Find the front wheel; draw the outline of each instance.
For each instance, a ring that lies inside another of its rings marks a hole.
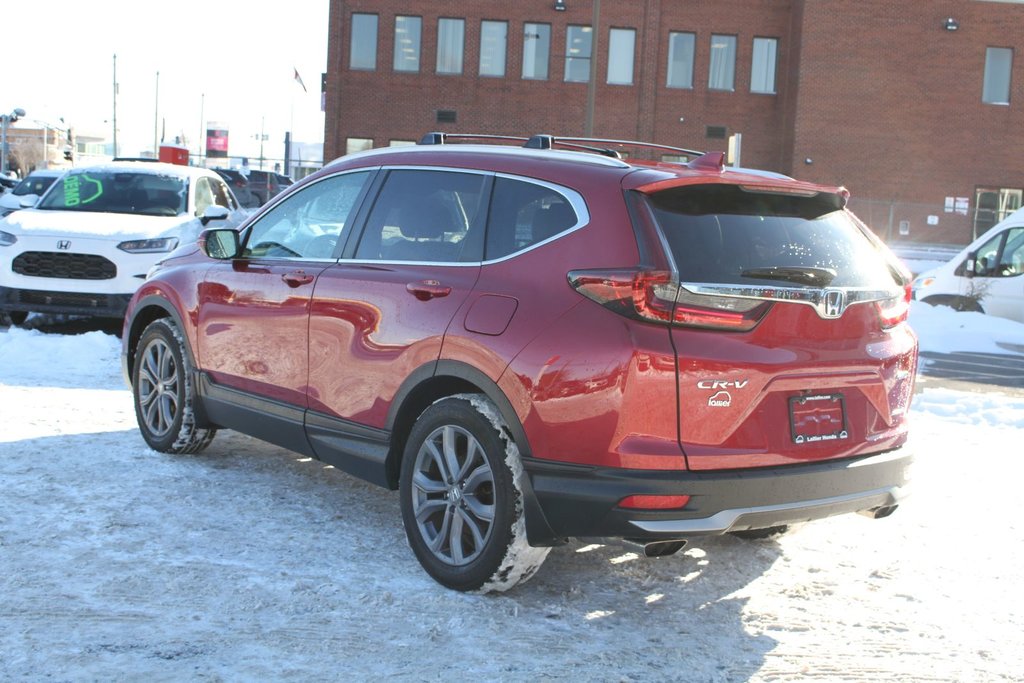
[[[11,326],[20,326],[24,324],[28,317],[29,313],[25,311],[7,311],[5,314],[8,319]]]
[[[215,436],[217,430],[196,427],[194,411],[195,393],[192,384],[191,364],[180,332],[174,322],[166,318],[156,320],[146,327],[139,341],[132,374],[133,395],[137,421],[144,440],[155,450],[167,453],[197,453],[206,448]]]
[[[403,457],[400,480],[401,509],[408,541],[421,565],[440,584],[459,591],[504,591],[532,577],[544,560],[550,548],[534,548],[527,544],[521,486],[517,478],[523,476],[518,450],[493,403],[479,394],[465,394],[442,399],[426,409],[413,426]]]

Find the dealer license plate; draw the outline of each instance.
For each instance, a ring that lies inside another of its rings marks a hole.
[[[796,396],[789,398],[789,409],[792,441],[797,444],[806,444],[847,439],[849,435],[845,414],[845,402],[842,394],[812,395]]]

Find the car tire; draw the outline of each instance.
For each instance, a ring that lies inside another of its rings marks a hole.
[[[408,541],[422,567],[440,584],[458,591],[501,592],[532,578],[551,549],[529,547],[526,536],[519,452],[494,404],[481,394],[463,394],[439,400],[427,408],[415,422],[405,446],[400,475],[401,510]]]
[[[5,314],[10,326],[20,326],[24,324],[28,317],[29,313],[25,311],[7,311]]]
[[[746,540],[763,540],[776,538],[785,534],[789,531],[789,525],[780,525],[757,529],[751,529],[728,532],[733,536]]]
[[[172,320],[164,318],[150,323],[143,332],[139,340],[132,370],[132,388],[137,421],[144,440],[154,450],[166,453],[183,454],[198,453],[207,447],[216,434],[216,429],[197,427],[195,416],[195,392],[192,383],[192,366],[180,330]]]

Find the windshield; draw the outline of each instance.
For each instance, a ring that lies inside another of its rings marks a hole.
[[[187,207],[188,179],[167,175],[126,171],[86,170],[71,172],[62,177],[36,208],[47,210],[120,213],[159,216],[175,216],[185,213]]]
[[[651,195],[649,200],[657,220],[668,242],[683,282],[818,288],[826,287],[893,288],[895,278],[886,261],[833,195],[802,196],[749,191],[734,185],[703,185],[668,189]]]
[[[38,195],[42,195],[45,191],[57,178],[53,176],[34,176],[30,175],[19,183],[11,193],[16,196],[22,196],[30,194]]]

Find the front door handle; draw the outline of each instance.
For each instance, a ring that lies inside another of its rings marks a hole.
[[[315,277],[300,270],[287,273],[282,276],[282,280],[291,287],[294,288],[312,283],[314,281]]]
[[[424,280],[418,282],[408,283],[406,289],[418,299],[422,301],[427,301],[434,298],[439,298],[447,296],[451,293],[451,287],[442,285],[437,280]]]

